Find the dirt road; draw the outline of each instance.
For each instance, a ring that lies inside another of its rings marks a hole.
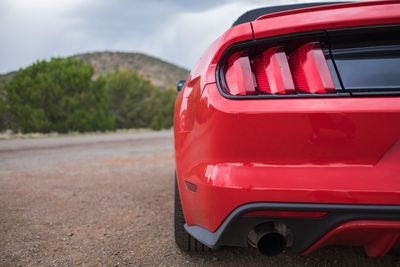
[[[173,180],[174,168],[172,132],[143,132],[141,133],[125,133],[91,136],[44,138],[31,140],[16,140],[0,141],[0,266],[184,266],[354,266],[400,266],[400,257],[393,254],[379,259],[372,259],[365,257],[362,249],[344,248],[330,248],[322,249],[308,257],[286,254],[272,258],[263,257],[254,249],[241,249],[227,248],[203,254],[184,254],[176,248],[173,238]]]

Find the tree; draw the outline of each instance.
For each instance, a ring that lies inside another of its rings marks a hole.
[[[156,91],[152,93],[151,99],[151,103],[149,106],[153,107],[153,109],[150,113],[152,114],[152,119],[149,127],[155,130],[170,128],[173,124],[174,106],[176,95],[176,91],[170,88],[165,89],[167,90],[161,91]]]
[[[4,84],[0,84],[0,131],[11,127],[14,131],[31,132],[56,132],[81,131],[113,130],[117,128],[149,128],[156,129],[171,128],[173,121],[173,108],[176,95],[175,90],[170,89],[160,90],[132,70],[120,70],[92,80],[93,68],[80,60],[68,58],[70,59],[53,59],[49,61],[40,61],[15,73],[10,81]]]
[[[0,131],[3,131],[7,129],[8,127],[8,113],[6,97],[6,93],[4,87],[4,86],[1,82],[0,85]]]
[[[113,73],[109,74],[104,78],[106,81],[106,86],[105,86],[109,101],[109,111],[115,119],[116,128],[144,128],[148,127],[151,116],[149,112],[149,99],[153,91],[158,90],[148,81],[143,79],[136,73],[130,70],[120,70]]]
[[[93,69],[91,66],[78,59],[61,59],[57,58],[48,62],[44,61],[39,61],[32,65],[17,72],[10,81],[5,86],[11,121],[10,125],[13,130],[25,132],[47,132],[56,131],[60,132],[75,131],[89,131],[114,129],[114,122],[107,109],[107,95],[104,89],[104,81],[100,80],[95,82],[92,81]]]
[[[106,90],[109,96],[109,109],[115,120],[116,128],[150,128],[158,130],[171,127],[173,123],[173,108],[176,94],[175,90],[168,89],[161,91],[132,70],[120,70],[103,77],[106,81]]]

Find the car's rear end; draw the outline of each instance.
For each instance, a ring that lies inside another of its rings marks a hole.
[[[368,256],[381,256],[400,243],[400,3],[392,1],[326,5],[275,12],[233,27],[211,45],[191,74],[176,102],[175,121],[175,146],[178,188],[186,223],[185,228],[190,235],[209,247],[254,245],[268,254],[278,253],[286,247],[296,252],[307,253],[324,245],[336,244],[364,246]]]

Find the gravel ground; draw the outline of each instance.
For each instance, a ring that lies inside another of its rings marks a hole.
[[[367,258],[360,248],[324,248],[307,257],[287,254],[271,258],[263,257],[254,249],[225,248],[207,253],[197,254],[185,254],[176,248],[173,237],[173,182],[174,166],[172,133],[168,131],[158,132],[123,133],[92,136],[58,137],[29,140],[10,140],[0,141],[0,266],[200,266],[396,266],[400,266],[400,257],[394,253],[382,258]]]

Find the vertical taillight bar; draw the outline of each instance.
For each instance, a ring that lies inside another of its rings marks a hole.
[[[335,87],[324,55],[319,43],[308,43],[303,45],[297,49],[290,55],[289,60],[290,66],[296,89],[308,93],[318,93],[316,94],[330,93],[334,92]]]
[[[247,56],[243,56],[242,57],[240,53],[236,53],[229,58],[228,62],[228,66],[225,75],[226,82],[229,89],[230,94],[235,95],[243,95],[255,93],[255,89],[252,72],[249,59]]]
[[[271,94],[281,94],[294,93],[294,85],[290,71],[288,63],[287,57],[283,48],[279,47],[273,47],[266,50],[259,55],[255,57],[254,62],[254,69],[258,87],[259,90]]]

